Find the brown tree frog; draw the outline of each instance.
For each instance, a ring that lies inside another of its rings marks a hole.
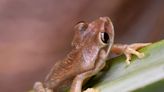
[[[148,45],[151,43],[137,43],[128,45],[124,44],[114,44],[114,32],[113,25],[111,21],[108,17],[100,17],[100,18],[90,23],[80,22],[75,26],[75,34],[72,43],[73,48],[71,52],[66,56],[66,58],[56,63],[53,67],[43,83],[39,82],[35,82],[34,88],[35,92],[63,92],[63,87],[70,86],[71,86],[70,92],[82,92],[82,86],[84,81],[89,78],[96,74],[105,66],[105,62],[110,53],[110,52],[119,53],[124,53],[126,57],[126,63],[130,65],[131,55],[134,54],[141,58],[145,55],[135,50]],[[87,92],[97,92],[95,89],[91,88],[84,91]]]

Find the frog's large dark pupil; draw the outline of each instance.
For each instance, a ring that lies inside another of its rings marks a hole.
[[[106,32],[102,32],[101,35],[101,39],[104,43],[108,43],[109,37],[109,36]]]

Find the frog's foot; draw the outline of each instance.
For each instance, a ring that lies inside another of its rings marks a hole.
[[[34,92],[54,92],[50,89],[46,88],[44,88],[42,83],[40,82],[36,82],[34,85],[33,90],[34,88]]]
[[[153,43],[135,43],[133,44],[128,45],[126,44],[114,44],[112,47],[111,51],[114,53],[119,54],[124,53],[126,57],[126,63],[129,64],[130,64],[131,56],[133,54],[137,56],[139,58],[143,58],[144,57],[144,53],[141,53],[135,50],[139,50],[138,49],[149,45]]]
[[[126,58],[126,62],[129,66],[130,62],[132,53],[133,54],[137,56],[139,58],[143,58],[144,57],[144,53],[141,53],[135,50],[139,50],[138,49],[149,45],[152,43],[133,43],[135,44],[126,45],[125,49],[123,51],[124,55],[125,53]]]
[[[82,91],[85,92],[101,92],[97,89],[91,88],[86,89],[88,90]]]

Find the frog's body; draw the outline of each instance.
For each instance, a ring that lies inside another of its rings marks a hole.
[[[45,85],[49,87],[49,88],[53,88],[55,91],[53,92],[61,92],[58,90],[63,90],[63,88],[58,86],[60,85],[61,87],[61,85],[65,87],[67,85],[72,85],[70,84],[73,79],[76,75],[89,70],[94,68],[94,60],[96,56],[97,58],[98,50],[100,48],[95,48],[97,47],[93,48],[95,55],[93,55],[92,54],[87,56],[84,55],[86,54],[83,54],[87,52],[89,51],[86,48],[86,52],[82,53],[79,53],[79,51],[75,49],[70,52],[65,59],[56,63],[49,74],[48,75],[46,79],[45,80]],[[91,55],[93,56],[91,57],[93,58],[89,58],[93,61],[91,62],[87,62],[87,57]],[[69,73],[68,71],[69,69]],[[59,70],[61,71],[58,71]],[[66,77],[67,76],[69,77]]]
[[[105,61],[111,50],[112,52],[123,53],[125,54],[127,58],[126,62],[129,64],[129,59],[130,61],[131,54],[134,54],[141,58],[142,56],[143,58],[143,54],[136,51],[136,49],[137,49],[144,46],[149,45],[149,43],[147,44],[138,43],[138,44],[127,45],[123,45],[119,44],[115,45],[113,44],[114,38],[114,31],[113,26],[111,20],[107,17],[100,17],[100,18],[88,24],[83,22],[78,23],[75,27],[77,30],[75,31],[75,35],[72,42],[72,46],[74,47],[70,53],[68,54],[66,58],[61,61],[57,62],[53,67],[43,83],[37,82],[34,86],[34,90],[37,92],[62,92],[64,86],[62,85],[68,85],[72,86],[70,92],[82,92],[82,85],[85,80],[98,73],[105,65]]]

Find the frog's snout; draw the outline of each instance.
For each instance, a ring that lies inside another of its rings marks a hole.
[[[113,24],[110,18],[108,17],[100,17],[99,19],[104,22],[104,29],[109,35],[111,40],[113,41],[114,39],[114,29]]]
[[[112,21],[111,20],[109,17],[100,17],[99,19],[103,21],[104,23],[104,28],[110,28],[106,30],[111,30],[111,32],[112,34],[114,30]]]
[[[107,52],[109,53],[110,50],[113,44],[114,40],[114,29],[111,19],[108,17],[101,17],[98,19],[104,22],[104,28],[105,30],[108,34],[110,38],[110,41],[108,45],[108,49]]]
[[[100,17],[99,19],[109,24],[111,21],[109,17]]]

